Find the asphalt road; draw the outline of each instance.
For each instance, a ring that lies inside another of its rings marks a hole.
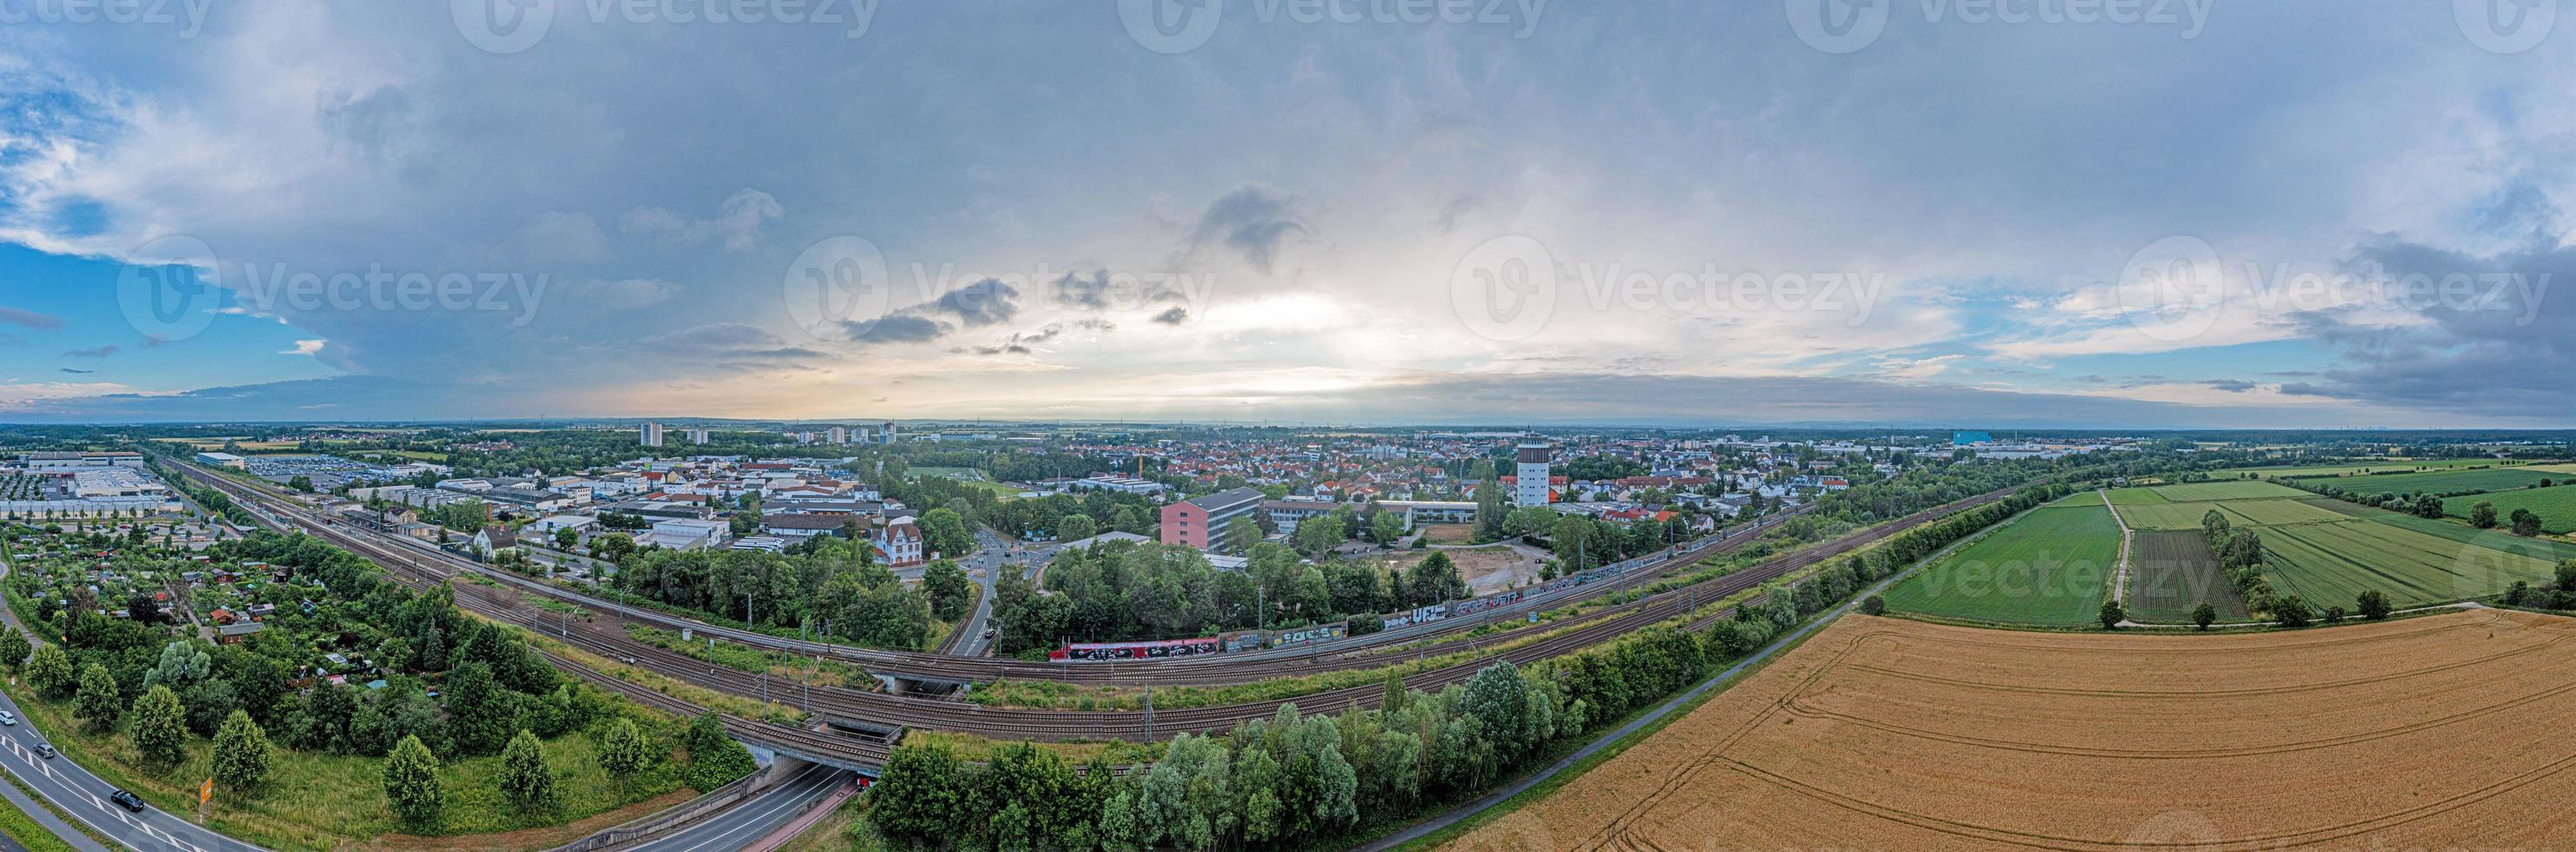
[[[976,607],[966,623],[967,637],[955,651],[961,656],[983,656],[993,642],[982,635],[989,625],[995,593],[995,584],[1010,571],[1023,576],[1033,566],[1042,564],[1053,555],[1055,544],[1021,544],[1014,554],[1013,548],[988,529],[980,527],[974,531],[979,549],[959,564],[981,588]]]
[[[116,788],[62,757],[43,759],[32,750],[44,738],[22,719],[20,724],[0,726],[0,764],[34,788],[37,793],[101,834],[136,849],[157,850],[167,849],[203,852],[261,849],[233,839],[152,807],[133,814],[107,800]],[[0,695],[0,708],[18,714],[18,707],[4,695]]]
[[[749,800],[741,801],[715,816],[630,848],[666,852],[713,852],[742,849],[806,813],[806,809],[855,777],[853,773],[817,763]]]

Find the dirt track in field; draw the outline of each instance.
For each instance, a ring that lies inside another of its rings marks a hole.
[[[2483,610],[2363,625],[2248,635],[2063,634],[1992,631],[1850,615],[1771,666],[1561,790],[1447,845],[1449,849],[2163,849],[2167,850],[2565,848],[2576,844],[2576,720],[2576,619]]]

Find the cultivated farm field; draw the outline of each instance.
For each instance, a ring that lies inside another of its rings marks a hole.
[[[2517,554],[2552,563],[2564,559],[2576,559],[2576,545],[2539,538],[2522,538],[2501,530],[2481,530],[2456,522],[2426,518],[2329,499],[2320,498],[2304,501],[2313,506],[2371,522],[2409,530],[2452,542]]]
[[[2299,596],[2315,607],[2339,605],[2351,610],[2360,592],[2377,589],[2387,595],[2393,607],[2404,608],[2503,594],[2516,579],[2538,585],[2551,581],[2554,562],[2450,540],[2397,526],[2358,521],[2346,522],[2275,527],[2259,530],[2266,553],[2266,576],[2279,594]]]
[[[2243,622],[2252,616],[2213,552],[2205,535],[2197,529],[2166,531],[2139,531],[2133,541],[2125,602],[2132,619],[2141,623],[2188,624],[2195,609],[2202,603],[2211,604],[2220,622]]]
[[[2311,496],[2307,493],[2274,483],[2252,480],[2225,481],[2193,483],[2159,486],[2154,489],[2160,496],[2172,502],[2215,501],[2278,498],[2299,498]]]
[[[1851,615],[1653,736],[1550,794],[1449,843],[1447,850],[1756,849],[2346,849],[2561,848],[2576,829],[2576,747],[2536,733],[2576,727],[2576,702],[2541,698],[2576,691],[2576,621],[2525,612],[2475,611],[2299,631],[2184,636],[1996,631]]]
[[[2286,499],[2253,499],[2206,502],[2175,503],[2120,507],[2120,517],[2134,530],[2199,530],[2204,516],[2210,511],[2219,511],[2234,526],[2265,526],[2287,524],[2342,521],[2346,518],[2341,514],[2309,505],[2305,501]]]
[[[2390,459],[2334,465],[2258,467],[2233,469],[2230,473],[2251,473],[2274,478],[2299,478],[2328,477],[2401,471],[2434,471],[2468,467],[2491,467],[2502,466],[2507,463],[2491,458],[2468,459]]]
[[[2337,487],[2356,494],[2445,494],[2507,490],[2529,487],[2544,479],[2564,480],[2568,476],[2524,467],[2513,468],[2465,470],[2342,478],[2314,483]]]
[[[2170,502],[2153,487],[2128,487],[2115,489],[2106,492],[2111,503],[2120,506],[2160,504]]]
[[[2546,488],[2533,488],[2448,498],[2444,502],[2445,513],[2454,517],[2467,518],[2477,503],[2493,502],[2500,523],[2516,509],[2529,509],[2541,518],[2542,529],[2546,532],[2563,534],[2576,531],[2576,485]]]
[[[2036,509],[1928,566],[1888,591],[1883,598],[1891,609],[1946,617],[2002,623],[2067,626],[2095,623],[2118,552],[2122,536],[2107,507],[2096,505]]]

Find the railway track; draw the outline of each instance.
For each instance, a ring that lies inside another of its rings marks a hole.
[[[841,726],[890,732],[889,743],[912,727],[957,731],[995,739],[1055,741],[1112,738],[1146,742],[1184,732],[1219,732],[1247,720],[1269,717],[1287,703],[1311,711],[1376,706],[1383,698],[1383,685],[1371,683],[1280,699],[1158,711],[1072,711],[986,707],[956,701],[891,695],[828,685],[811,685],[716,665],[632,639],[613,626],[546,615],[510,588],[455,584],[457,604],[494,620],[524,624],[584,650],[710,690],[777,701]],[[1480,639],[1459,639],[1415,649],[1423,657],[1454,654],[1463,646],[1474,657],[1405,677],[1407,687],[1432,691],[1463,681],[1497,659],[1521,665],[1579,650],[1642,629],[1902,532],[1931,519],[2003,498],[2019,489],[2007,489],[1954,502],[1706,581],[1610,607],[1550,627],[1557,634],[1493,653],[1482,652]],[[759,742],[783,743],[802,748],[831,748],[854,759],[881,756],[887,745],[726,715],[727,730]],[[297,526],[376,559],[396,581],[422,589],[456,575],[327,526]],[[666,710],[695,714],[703,708],[551,655],[549,661],[577,677]],[[1383,666],[1401,660],[1379,655],[1354,655],[1304,669],[1308,672]],[[284,530],[288,523],[263,515],[262,524]],[[841,655],[804,652],[805,657]]]
[[[1032,663],[1014,660],[889,651],[789,638],[710,624],[691,618],[583,594],[468,560],[423,544],[331,524],[267,491],[173,462],[188,477],[224,493],[274,525],[295,527],[388,565],[444,564],[449,575],[468,571],[504,585],[666,629],[685,629],[746,645],[857,663],[876,673],[930,682],[971,683],[1008,679],[1050,681],[1090,685],[1216,685],[1251,682],[1344,669],[1383,667],[1390,652],[1411,656],[1455,653],[1478,646],[1477,640],[1460,639],[1423,646],[1422,642],[1465,634],[1481,626],[1567,605],[1661,578],[1714,555],[1739,549],[1796,515],[1785,515],[1702,540],[1678,553],[1658,553],[1630,560],[1617,578],[1524,597],[1519,602],[1467,616],[1340,640],[1267,651],[1125,663],[1110,661]]]

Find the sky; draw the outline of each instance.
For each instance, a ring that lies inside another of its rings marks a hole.
[[[2576,17],[2557,3],[1843,0],[1581,4],[1527,0],[1131,0],[960,3],[883,0],[469,0],[393,3],[173,0],[105,6],[0,2],[0,422],[729,417],[764,419],[1084,419],[1374,423],[1930,424],[1969,427],[2576,427],[2576,264],[2567,199],[2576,187]]]

